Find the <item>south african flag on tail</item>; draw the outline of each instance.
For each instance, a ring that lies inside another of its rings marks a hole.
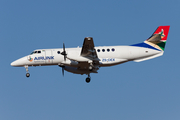
[[[151,37],[150,37],[145,41],[144,42],[149,45],[159,50],[164,51],[165,46],[169,30],[170,26],[159,26],[156,30],[152,35]]]

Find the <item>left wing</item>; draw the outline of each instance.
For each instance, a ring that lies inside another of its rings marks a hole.
[[[67,71],[78,74],[84,74],[97,73],[98,68],[99,70],[99,65],[100,65],[99,63],[100,59],[98,57],[95,49],[94,46],[93,38],[91,37],[86,37],[84,40],[84,41],[81,51],[80,56],[77,56],[77,54],[72,54],[74,53],[69,54],[68,52],[67,58],[70,60],[78,62],[78,66],[77,68],[67,67],[64,69]],[[68,62],[63,63],[65,64]]]
[[[91,37],[86,37],[84,40],[83,46],[81,52],[81,56],[84,57],[85,57],[93,61],[100,61],[100,58],[99,60],[95,49],[94,46],[93,38]]]

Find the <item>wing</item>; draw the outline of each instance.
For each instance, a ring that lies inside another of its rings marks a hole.
[[[94,47],[94,45],[93,38],[91,37],[86,37],[84,40],[83,46],[81,52],[81,56],[85,57],[92,60],[93,61],[99,61],[96,51]]]
[[[76,54],[68,54],[67,57],[70,61],[69,62],[75,61],[78,62],[78,68],[77,66],[75,67],[70,67],[72,66],[67,67],[69,64],[64,68],[66,71],[71,72],[77,74],[84,74],[97,73],[97,70],[99,70],[100,62],[99,64],[100,59],[98,57],[95,49],[94,46],[93,38],[91,37],[86,37],[84,40],[84,41],[81,51],[80,56],[79,56]],[[66,61],[62,64],[65,65],[67,64],[67,61]]]

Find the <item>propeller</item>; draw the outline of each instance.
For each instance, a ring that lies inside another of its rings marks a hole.
[[[58,66],[62,68],[62,74],[64,77],[64,72],[65,66],[61,65]]]
[[[62,74],[64,77],[64,66],[62,66]]]
[[[66,60],[66,54],[67,56],[65,49],[65,44],[63,42],[63,52],[61,52],[61,55],[65,56],[64,57],[65,62]]]
[[[66,58],[67,54],[65,50],[65,44],[63,42],[63,52],[61,52],[61,55],[65,56],[64,57],[65,62],[66,60]],[[58,66],[62,67],[62,74],[64,77],[64,70],[65,66],[61,65]]]

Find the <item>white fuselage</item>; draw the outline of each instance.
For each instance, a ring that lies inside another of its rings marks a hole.
[[[36,66],[55,65],[64,65],[68,66],[77,67],[79,66],[78,61],[85,62],[91,61],[90,59],[83,57],[79,54],[81,54],[81,48],[77,47],[79,48],[66,48],[67,56],[66,62],[64,59],[64,56],[60,54],[63,50],[64,49],[42,49],[34,50],[38,52],[26,56],[19,59],[11,63],[12,66]],[[148,48],[132,46],[103,46],[101,47],[95,47],[97,54],[97,55],[99,59],[100,67],[106,66],[110,66],[119,64],[130,61],[133,61],[150,57],[154,56],[158,54],[163,53],[163,51],[160,51]]]
[[[158,57],[162,55],[163,55],[166,42],[170,26],[159,26],[153,34],[148,39],[143,42],[129,46],[103,46],[95,47],[94,42],[92,37],[85,37],[83,43],[82,48],[76,47],[78,48],[65,48],[65,44],[63,42],[63,48],[55,49],[39,49],[32,52],[31,54],[21,58],[11,63],[11,66],[24,67],[25,67],[26,71],[26,77],[30,76],[28,69],[29,66],[38,66],[57,65],[62,68],[62,73],[64,76],[64,70],[75,74],[81,74],[81,75],[85,74],[89,76],[86,78],[86,82],[89,83],[91,78],[90,75],[92,73],[99,73],[96,71],[98,71],[100,67],[106,67],[121,64],[130,61],[140,62],[143,61]]]

